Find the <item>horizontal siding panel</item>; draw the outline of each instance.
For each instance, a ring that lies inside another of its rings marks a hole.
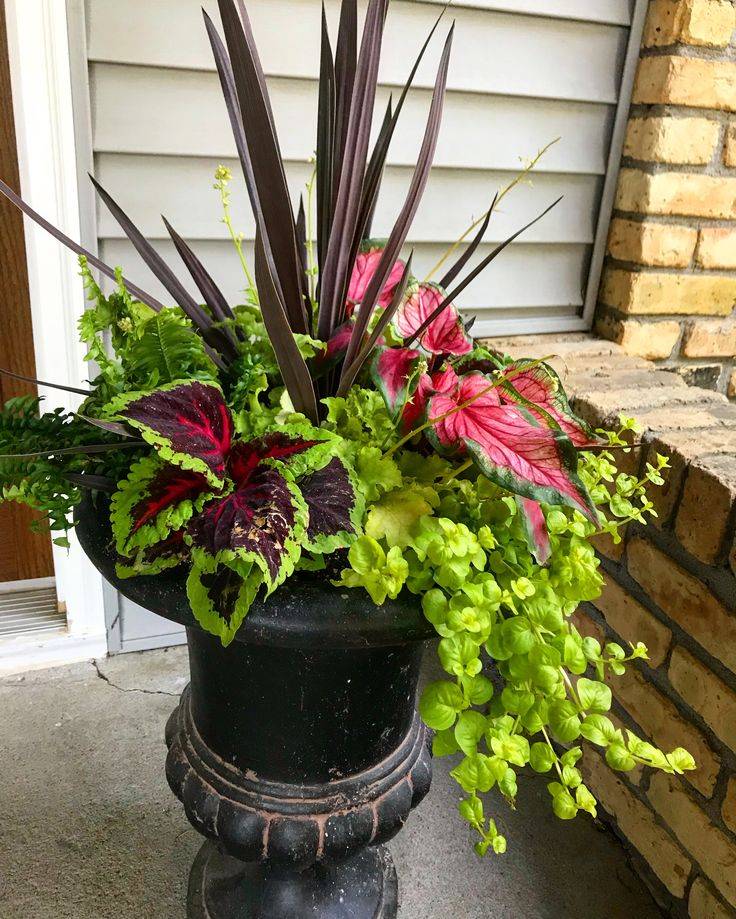
[[[449,89],[471,92],[616,103],[618,97],[619,75],[629,30],[616,26],[533,17],[522,17],[504,12],[460,7],[451,12],[456,25],[454,50],[448,81]],[[88,0],[89,56],[91,60],[152,65],[160,67],[215,69],[201,17],[199,0],[127,0]],[[250,0],[248,8],[266,74],[315,79],[319,69],[320,4],[314,0]],[[380,78],[386,84],[402,86],[425,36],[437,17],[437,5],[417,2],[392,4],[385,36]],[[417,86],[432,86],[441,45],[438,39],[417,72]],[[339,0],[328,0],[328,12],[334,25],[338,14]],[[214,13],[216,5],[212,0],[204,4]]]
[[[629,25],[631,21],[631,0],[456,0],[451,9],[465,7],[555,18],[559,18],[619,25]],[[424,2],[444,6],[447,0],[424,0]]]
[[[604,175],[614,108],[610,106],[454,93],[448,93],[434,164],[445,167],[519,170],[521,157],[528,158],[557,137],[561,139],[540,160],[537,170]],[[91,81],[94,149],[100,151],[200,156],[222,158],[235,156],[234,145],[217,75],[194,71],[174,71],[145,67],[94,64],[91,68]],[[275,78],[268,80],[283,154],[286,159],[307,161],[314,151],[316,126],[316,82]],[[410,93],[391,148],[389,162],[396,164],[415,164],[432,93],[420,90]],[[383,111],[389,93],[381,92],[379,111]]]
[[[572,245],[550,245],[516,244],[509,247],[463,294],[459,306],[468,313],[478,310],[510,308],[521,310],[529,308],[561,308],[572,311],[582,303],[581,285],[589,247]],[[243,285],[236,254],[229,242],[205,241],[192,246],[231,302],[238,303]],[[123,267],[128,277],[149,292],[167,302],[172,300],[153,278],[131,245],[126,240],[106,239],[101,243],[101,257],[109,264]],[[414,270],[418,278],[430,270],[446,249],[442,245],[420,244],[415,247]],[[156,247],[183,280],[185,272],[171,242],[157,241]],[[246,250],[249,263],[253,264],[252,247],[247,243]],[[481,258],[490,251],[488,246],[481,246],[477,258]],[[188,288],[195,294],[194,285],[187,283]]]
[[[166,238],[166,232],[159,215],[163,213],[186,239],[227,239],[227,230],[221,222],[220,196],[213,188],[213,175],[218,161],[180,157],[162,157],[97,154],[96,175],[143,231],[150,238]],[[525,242],[592,243],[594,232],[594,215],[602,181],[598,177],[538,175],[532,184],[520,184],[502,201],[487,233],[487,241],[500,241],[511,235],[563,194],[563,200],[524,236]],[[409,242],[453,242],[488,206],[495,192],[509,183],[510,175],[501,173],[434,169],[410,232]],[[388,236],[404,199],[413,171],[408,167],[393,167],[386,170],[374,226],[375,235]],[[236,228],[252,240],[256,228],[237,161],[227,161],[234,175],[232,205]],[[312,170],[308,164],[288,163],[287,173],[295,206]],[[104,206],[99,204],[98,231],[101,238],[113,238],[125,235]]]

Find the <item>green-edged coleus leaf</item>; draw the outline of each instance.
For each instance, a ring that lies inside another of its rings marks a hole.
[[[304,537],[308,515],[307,507],[289,471],[260,463],[251,473],[245,482],[226,496],[212,500],[205,505],[201,513],[191,519],[186,530],[186,540],[191,545],[194,562],[202,567],[205,559],[215,559],[226,564],[254,563],[262,572],[269,593],[281,584],[293,571]]]
[[[169,534],[164,540],[148,546],[141,546],[133,550],[128,554],[118,556],[116,564],[116,572],[119,578],[126,578],[147,575],[155,575],[167,569],[176,567],[186,561],[189,557],[189,548],[184,541],[184,530],[178,530]]]
[[[518,360],[506,366],[504,373],[509,379],[499,385],[499,394],[502,402],[509,404],[518,404],[523,406],[544,424],[547,420],[546,416],[551,417],[576,447],[590,446],[599,442],[588,425],[574,414],[570,406],[561,381],[556,373],[549,365],[530,360]]]
[[[180,531],[193,515],[201,510],[207,500],[213,497],[213,490],[206,476],[164,462],[155,456],[148,456],[133,464],[126,479],[120,482],[111,502],[111,522],[117,550],[123,556],[131,556],[138,549],[151,547],[167,539],[172,532]]]
[[[593,520],[597,520],[596,510],[585,487],[577,476],[577,452],[563,432],[540,425],[529,413],[517,406],[502,403],[495,384],[481,373],[470,373],[457,378],[453,389],[430,396],[427,407],[427,416],[432,423],[426,434],[434,446],[444,454],[469,453],[487,477],[512,493],[549,504],[570,506],[582,511]]]
[[[551,556],[551,544],[544,514],[540,505],[537,501],[517,495],[516,500],[521,517],[525,537],[531,552],[539,565],[545,565]]]
[[[197,381],[170,384],[146,394],[141,393],[129,394],[113,401],[106,409],[107,414],[123,420],[140,432],[144,440],[155,448],[162,459],[183,469],[202,473],[214,487],[223,487],[226,471],[226,462],[230,449],[233,431],[233,421],[221,391],[216,385]]]
[[[193,566],[187,581],[187,594],[193,614],[203,629],[221,639],[224,647],[231,643],[249,610],[264,579],[262,569],[252,561],[245,560],[236,565],[229,565],[203,555]]]
[[[371,378],[382,395],[392,418],[396,419],[402,412],[419,380],[418,371],[423,358],[421,353],[416,349],[384,347],[376,349],[370,368]]]
[[[337,549],[350,546],[359,533],[365,506],[363,497],[355,486],[350,470],[344,461],[338,457],[334,457],[322,468],[300,478],[297,483],[308,509],[309,514],[305,546],[310,552],[329,553]]]

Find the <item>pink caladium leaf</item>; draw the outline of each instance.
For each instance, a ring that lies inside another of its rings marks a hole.
[[[377,348],[371,363],[370,372],[372,380],[383,396],[390,414],[394,419],[401,414],[413,390],[419,381],[417,373],[422,356],[418,350],[402,348]]]
[[[416,388],[410,399],[405,404],[401,419],[401,427],[404,434],[408,433],[421,424],[426,413],[427,405],[430,396],[436,393],[452,393],[458,385],[458,377],[455,370],[448,364],[446,367],[431,374],[423,374],[420,378]]]
[[[183,469],[202,473],[216,487],[223,486],[233,431],[232,419],[221,390],[215,385],[193,381],[168,385],[147,394],[128,397],[112,404],[111,409],[116,415],[141,432],[143,439],[154,447],[162,459]]]
[[[469,454],[487,477],[510,492],[549,504],[571,506],[583,512],[593,521],[597,521],[597,514],[585,487],[577,475],[577,453],[567,437],[562,432],[540,425],[518,406],[503,404],[494,383],[482,374],[470,373],[459,378],[457,386],[451,393],[439,393],[430,397],[427,408],[428,419],[432,422],[427,436],[436,448],[447,454]]]
[[[448,304],[420,336],[419,344],[424,351],[430,354],[462,356],[472,351],[473,344],[454,305]],[[397,334],[406,341],[410,341],[426,320],[441,304],[446,296],[446,292],[435,284],[421,284],[400,307],[393,321],[393,326]]]
[[[575,416],[570,406],[558,375],[549,365],[529,360],[518,360],[504,368],[504,375],[509,377],[508,383],[501,383],[498,390],[503,403],[522,405],[543,423],[548,423],[550,417],[569,438],[576,447],[584,447],[599,443],[589,426],[582,420]]]
[[[362,245],[355,262],[349,284],[347,296],[348,316],[361,303],[371,280],[380,262],[384,247],[384,243],[380,241],[367,240]],[[380,308],[384,308],[390,304],[397,286],[401,280],[405,266],[403,261],[397,260],[394,264],[387,280],[378,298],[377,304]]]
[[[314,362],[317,373],[321,375],[333,367],[345,357],[354,327],[354,320],[349,320],[337,328],[332,336],[325,345],[322,351],[315,355]]]
[[[349,546],[353,538],[359,531],[364,509],[364,503],[354,485],[346,464],[339,457],[335,457],[322,468],[300,478],[297,483],[309,511],[306,548],[314,552],[327,553]]]
[[[279,469],[260,464],[252,473],[244,484],[228,495],[208,502],[200,513],[188,523],[187,538],[191,545],[196,561],[206,558],[227,562],[255,563],[262,572],[269,591],[274,589],[293,571],[293,563],[299,554],[298,537],[303,533],[307,510],[296,487]]]
[[[516,500],[524,529],[525,536],[530,549],[538,564],[542,566],[546,564],[551,554],[551,544],[544,514],[541,505],[532,499],[521,497],[517,495]]]

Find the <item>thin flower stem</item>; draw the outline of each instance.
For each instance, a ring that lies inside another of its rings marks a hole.
[[[316,161],[310,178],[306,186],[306,237],[307,259],[307,270],[309,290],[309,297],[314,307],[316,307],[315,298],[315,286],[317,271],[314,254],[313,219],[313,199],[317,170]]]
[[[429,282],[452,255],[463,243],[472,232],[485,220],[490,212],[486,211],[467,228],[464,232],[445,252],[429,272],[422,283],[425,284]],[[536,155],[526,166],[499,194],[493,203],[493,210],[496,210],[500,201],[520,183],[534,168],[547,151],[561,139],[558,137],[548,143],[545,147],[538,151]]]
[[[474,462],[472,458],[466,460],[466,461],[450,473],[439,480],[438,485],[444,485],[455,479],[457,477],[472,466]]]
[[[242,236],[236,232],[232,223],[229,204],[230,194],[228,187],[231,175],[227,167],[219,166],[215,175],[216,179],[215,188],[219,190],[223,212],[222,221],[228,229],[231,239],[235,247],[250,290],[257,298],[257,289],[248,267],[242,244]]]

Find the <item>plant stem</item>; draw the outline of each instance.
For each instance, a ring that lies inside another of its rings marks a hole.
[[[219,191],[223,213],[222,221],[226,226],[236,250],[250,290],[257,297],[257,289],[248,267],[243,250],[242,241],[242,236],[235,231],[232,222],[229,203],[230,195],[228,185],[231,178],[230,172],[224,166],[219,166],[216,172],[216,179],[215,188]]]
[[[317,272],[314,254],[313,221],[313,197],[317,171],[316,160],[315,165],[306,187],[307,198],[306,203],[306,237],[307,259],[307,269],[310,301],[312,301],[313,307],[316,307],[315,298],[315,283]]]
[[[445,485],[460,475],[474,464],[473,458],[467,460],[453,471],[439,480],[438,485]]]
[[[464,232],[446,251],[429,272],[422,283],[427,284],[451,256],[474,230],[484,221],[489,212],[487,210],[467,228]],[[557,137],[539,151],[536,155],[526,166],[499,194],[494,203],[494,211],[502,199],[511,191],[532,171],[543,156],[561,138]]]

